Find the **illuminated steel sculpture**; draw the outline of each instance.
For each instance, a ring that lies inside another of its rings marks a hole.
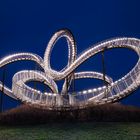
[[[0,81],[0,90],[9,96],[15,99],[19,99],[23,102],[27,103],[34,106],[39,106],[39,107],[52,109],[55,107],[77,107],[81,108],[90,105],[95,105],[115,102],[127,96],[140,86],[140,44],[140,40],[135,38],[119,38],[108,40],[92,46],[87,50],[77,57],[75,41],[70,31],[68,30],[60,30],[53,35],[49,42],[44,55],[44,60],[39,56],[35,54],[31,53],[17,53],[0,59],[0,68],[10,63],[17,61],[24,60],[34,61],[45,71],[30,70],[26,70],[17,72],[13,77],[12,82],[12,90],[5,86]],[[115,48],[126,48],[131,49],[135,51],[139,57],[137,64],[135,66],[130,72],[120,79],[114,82],[111,77],[98,72],[91,71],[77,72],[73,72],[77,67],[85,61],[96,54],[102,52],[106,49],[112,49]],[[56,71],[51,68],[50,63],[50,58],[51,52],[55,44],[61,37],[65,37],[67,41],[68,45],[68,62],[67,66],[60,71]],[[74,79],[87,78],[94,78],[104,80],[107,84],[101,87],[79,91],[70,92],[69,89],[71,84],[74,76]],[[26,84],[29,81],[35,81],[42,82],[50,88],[51,92],[47,93],[47,92],[43,93],[36,89],[32,88]],[[65,79],[61,92],[59,92],[56,83],[56,81]]]

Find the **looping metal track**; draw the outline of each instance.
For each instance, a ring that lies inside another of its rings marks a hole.
[[[115,102],[129,95],[140,86],[140,40],[135,38],[121,38],[111,39],[90,47],[90,48],[78,56],[76,52],[76,44],[73,36],[70,31],[66,30],[60,30],[53,35],[49,42],[44,55],[44,60],[39,56],[35,54],[29,53],[19,53],[8,56],[0,59],[0,68],[4,66],[17,61],[24,60],[35,61],[45,72],[33,70],[26,70],[17,72],[13,77],[12,84],[12,90],[5,86],[4,87],[0,80],[0,90],[9,96],[15,99],[19,99],[24,102],[28,103],[32,105],[51,109],[55,107],[71,107],[69,106],[78,107],[82,107],[86,105],[95,105],[108,103]],[[74,72],[74,70],[88,59],[96,54],[108,49],[112,49],[115,48],[126,48],[131,49],[135,51],[139,57],[138,61],[132,70],[123,77],[117,81],[113,81],[112,78],[106,75],[105,74],[105,78],[102,73],[92,71]],[[60,71],[56,71],[52,69],[50,64],[51,52],[55,44],[61,37],[65,37],[67,41],[68,45],[68,62],[66,66]],[[88,78],[94,78],[98,79],[103,80],[108,83],[108,86],[104,86],[97,88],[93,88],[82,91],[75,91],[72,93],[68,91],[71,83],[72,83],[72,75],[75,79]],[[41,82],[48,86],[52,91],[48,93],[46,92],[44,93],[36,89],[32,88],[26,84],[29,81],[36,81]],[[58,87],[57,86],[56,81],[65,79],[62,89],[62,91],[58,91]],[[67,87],[67,80],[69,81],[69,85]]]

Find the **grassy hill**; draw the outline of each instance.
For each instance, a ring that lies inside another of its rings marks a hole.
[[[119,140],[117,139],[124,140],[139,140],[140,138],[140,123],[116,122],[88,122],[84,123],[57,123],[41,125],[31,125],[5,126],[0,126],[0,140]]]
[[[32,124],[39,124],[59,122],[105,122],[140,122],[140,108],[137,108],[133,106],[125,106],[117,103],[117,104],[102,105],[100,106],[91,107],[80,110],[76,109],[77,110],[69,110],[71,111],[65,110],[60,110],[62,111],[55,110],[53,111],[49,110],[45,110],[37,108],[32,107],[27,105],[21,105],[20,107],[4,112],[0,114],[0,124],[15,125],[25,124],[23,125]]]
[[[119,104],[111,104],[109,105],[91,107],[81,110],[74,110],[68,111],[64,110],[58,111],[43,110],[41,109],[31,107],[27,105],[21,105],[20,107],[4,112],[0,114],[0,140],[58,140],[119,140],[117,139],[126,140],[140,140],[140,109],[132,106],[126,106]]]

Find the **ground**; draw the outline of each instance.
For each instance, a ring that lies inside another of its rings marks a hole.
[[[16,126],[0,126],[0,140],[119,140],[139,140],[140,138],[140,123],[134,123],[113,122],[88,122],[86,123],[56,123],[50,124],[40,125]]]

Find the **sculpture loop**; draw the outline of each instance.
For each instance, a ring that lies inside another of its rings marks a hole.
[[[0,59],[0,68],[6,65],[14,62],[23,60],[34,61],[45,71],[29,70],[25,70],[17,72],[13,77],[12,84],[12,90],[7,87],[0,81],[0,90],[9,96],[15,99],[19,99],[22,101],[30,104],[36,106],[53,109],[55,107],[71,107],[69,106],[78,107],[83,107],[87,105],[95,105],[108,103],[115,102],[127,96],[140,86],[140,53],[140,40],[135,38],[125,38],[127,37],[121,38],[111,39],[92,46],[87,50],[78,56],[76,52],[76,44],[74,38],[72,34],[69,30],[64,29],[57,32],[53,35],[49,42],[44,55],[44,60],[39,56],[35,54],[31,53],[19,53],[8,56]],[[112,49],[114,48],[126,48],[131,49],[135,51],[139,57],[138,61],[132,70],[123,77],[117,81],[113,81],[112,78],[107,75],[97,72],[92,71],[74,72],[74,70],[88,59],[93,56],[105,50]],[[67,41],[68,45],[68,62],[66,66],[62,70],[58,71],[52,69],[50,64],[50,60],[51,54],[53,48],[56,43],[61,37],[65,37]],[[75,91],[71,93],[69,90],[71,84],[73,80],[74,76],[74,80],[84,78],[94,78],[104,80],[108,84],[98,88],[93,88],[82,91]],[[29,81],[37,81],[43,83],[49,87],[51,91],[43,93],[39,90],[32,88],[26,84]],[[58,87],[57,86],[56,81],[62,80],[65,79],[62,89],[62,91],[58,91]]]

